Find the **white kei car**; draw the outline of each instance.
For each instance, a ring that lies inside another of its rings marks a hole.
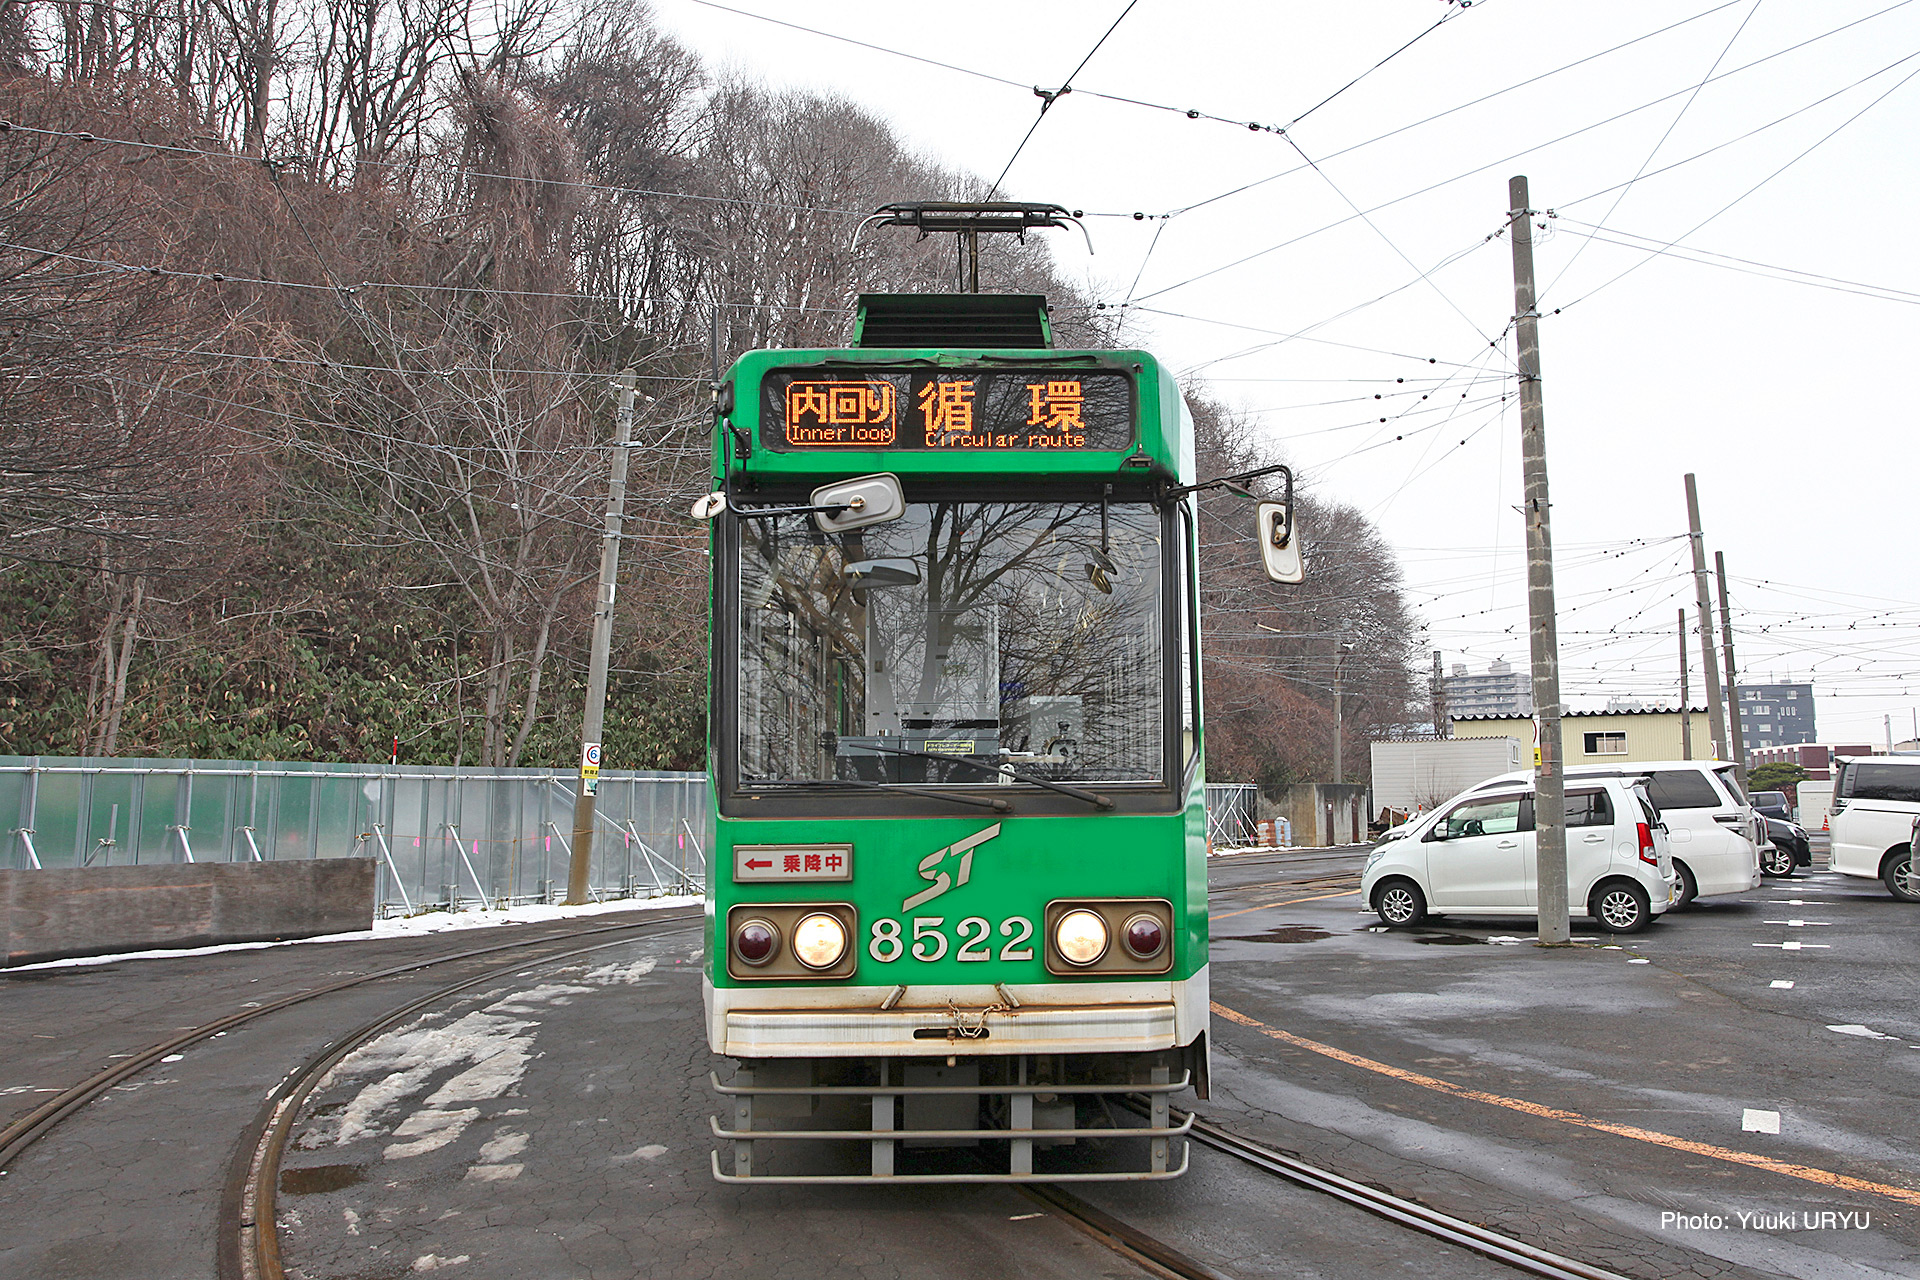
[[[1680,888],[1676,907],[1685,907],[1696,898],[1744,893],[1761,886],[1760,848],[1767,844],[1763,820],[1757,817],[1740,786],[1733,765],[1719,761],[1671,760],[1606,765],[1573,763],[1565,769],[1566,786],[1603,777],[1644,779],[1649,796],[1665,827]],[[1531,778],[1531,771],[1504,774],[1476,786],[1475,791],[1507,786]]]
[[[1530,782],[1497,786],[1480,785],[1405,826],[1398,837],[1380,842],[1368,859],[1361,884],[1363,899],[1388,926],[1410,926],[1435,913],[1483,916],[1533,916],[1537,914],[1534,797]],[[1569,779],[1566,785],[1568,900],[1574,914],[1587,914],[1608,932],[1631,933],[1643,929],[1676,902],[1679,884],[1661,820],[1642,781],[1633,778]]]

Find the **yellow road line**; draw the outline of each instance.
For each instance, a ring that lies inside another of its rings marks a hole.
[[[1835,1188],[1877,1195],[1920,1207],[1920,1191],[1883,1184],[1742,1151],[1689,1140],[1656,1131],[1594,1119],[1583,1114],[1466,1087],[1453,1082],[1395,1067],[1269,1026],[1215,1002],[1211,1011],[1225,1019],[1257,1031],[1268,1037],[1385,1076],[1456,1097],[1676,1150],[1760,1169]]]
[[[1339,897],[1350,896],[1359,892],[1358,888],[1350,890],[1286,900],[1209,916],[1209,922],[1230,918],[1240,915],[1275,907]]]

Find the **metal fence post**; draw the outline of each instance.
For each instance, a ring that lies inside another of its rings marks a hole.
[[[23,794],[20,815],[20,824],[13,833],[25,851],[29,869],[41,869],[42,865],[32,839],[36,822],[38,785],[40,773],[39,764],[40,757],[34,757],[34,764],[29,769]]]

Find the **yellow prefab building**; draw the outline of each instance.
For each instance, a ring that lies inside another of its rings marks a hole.
[[[1598,712],[1573,712],[1562,716],[1562,738],[1565,763],[1569,766],[1585,764],[1628,763],[1689,758],[1683,750],[1681,713],[1678,709]],[[1535,744],[1533,718],[1522,716],[1472,716],[1451,718],[1454,738],[1511,737],[1519,740],[1530,764],[1531,756],[1525,749]],[[1707,710],[1701,707],[1687,712],[1691,721],[1692,759],[1715,759]]]

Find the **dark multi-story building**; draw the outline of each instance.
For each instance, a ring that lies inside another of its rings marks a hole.
[[[1742,684],[1738,688],[1743,748],[1750,753],[1763,749],[1812,743],[1817,740],[1813,691],[1811,683],[1783,683],[1779,684]]]
[[[1465,664],[1453,664],[1452,674],[1444,681],[1446,706],[1450,717],[1456,719],[1477,716],[1529,716],[1534,714],[1529,672],[1516,672],[1504,659],[1491,663],[1484,675],[1470,675]]]

